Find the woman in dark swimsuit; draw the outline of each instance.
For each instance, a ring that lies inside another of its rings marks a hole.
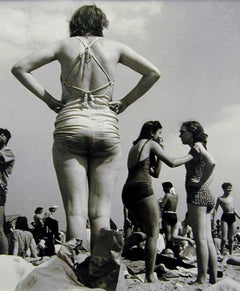
[[[157,240],[159,232],[159,210],[157,201],[153,191],[151,177],[152,176],[156,178],[159,176],[161,167],[161,161],[162,161],[171,167],[179,166],[189,161],[193,158],[190,154],[181,158],[172,158],[164,152],[163,148],[161,135],[162,127],[159,121],[149,121],[144,124],[141,130],[139,137],[134,141],[128,157],[128,168],[129,172],[127,180],[123,188],[122,196],[123,204],[132,214],[138,223],[141,230],[146,236],[145,254],[146,270],[145,282],[151,282],[158,281],[154,271],[157,249]],[[133,241],[130,236],[129,240]]]
[[[183,123],[180,129],[180,137],[183,144],[189,145],[191,149],[189,153],[193,154],[193,159],[186,164],[186,180],[185,184],[187,195],[188,214],[189,216],[190,225],[192,229],[196,246],[198,273],[196,283],[201,284],[206,282],[208,267],[210,276],[209,282],[213,284],[216,282],[217,274],[217,258],[216,249],[213,241],[211,229],[211,212],[214,208],[215,200],[209,188],[209,185],[215,165],[214,160],[206,148],[207,139],[207,135],[204,131],[203,127],[196,121],[189,121]]]

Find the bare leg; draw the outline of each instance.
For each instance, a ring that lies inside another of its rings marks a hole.
[[[166,248],[170,248],[171,249],[173,248],[172,237],[172,228],[170,224],[165,220],[163,222],[163,227],[165,236],[166,244]]]
[[[197,283],[202,284],[206,282],[207,273],[207,269],[209,258],[207,231],[206,226],[208,222],[207,221],[206,207],[202,207],[188,203],[188,209],[189,221],[190,221],[193,232],[194,238],[196,245],[196,250],[197,262],[198,270]]]
[[[158,279],[154,272],[157,252],[157,241],[159,233],[159,210],[158,205],[156,199],[154,195],[146,198],[142,200],[136,204],[136,212],[134,212],[135,217],[139,224],[143,226],[143,230],[147,237],[145,247],[145,254],[146,276],[146,282],[156,282]]]
[[[234,223],[228,227],[228,240],[229,250],[229,254],[232,255],[233,249],[234,238],[235,230],[235,223]]]
[[[221,221],[221,253],[223,256],[227,240],[227,223],[223,221]]]
[[[76,155],[69,152],[65,146],[56,143],[53,146],[53,159],[56,172],[64,206],[66,215],[67,227],[66,236],[66,240],[69,240],[73,238],[78,238],[83,240],[84,247],[88,248],[87,236],[86,232],[87,210],[88,207],[87,192],[88,187],[87,182],[87,158],[83,156]]]
[[[208,244],[209,260],[209,272],[210,276],[209,281],[211,284],[215,284],[217,281],[217,254],[215,245],[212,237],[211,222],[211,215],[210,213],[205,215],[207,215],[207,240]]]
[[[0,254],[6,254],[7,256],[8,252],[8,241],[4,231],[4,206],[0,206]]]
[[[121,153],[120,152],[108,157],[91,158],[89,161],[89,167],[88,171],[89,181],[89,198],[88,209],[89,217],[91,228],[91,249],[93,249],[94,243],[101,229],[110,229],[111,206],[112,198],[114,191],[116,180],[119,173],[120,164],[121,158]]]

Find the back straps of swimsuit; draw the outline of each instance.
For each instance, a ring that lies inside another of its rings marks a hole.
[[[94,93],[98,91],[106,88],[110,86],[113,87],[114,83],[115,82],[111,81],[110,76],[96,57],[91,49],[91,46],[100,38],[98,37],[97,37],[88,45],[85,44],[81,38],[77,37],[77,39],[81,42],[84,47],[84,51],[80,52],[80,53],[74,61],[68,71],[66,75],[66,76],[65,80],[62,80],[63,84],[64,84],[69,87],[77,90],[83,93],[83,105],[89,106],[88,105],[88,101],[94,101],[95,97],[101,97],[105,96],[105,94],[101,94],[99,95]],[[95,62],[101,70],[105,75],[107,79],[107,83],[99,87],[92,90],[88,90],[69,84],[67,81],[73,69],[77,64],[79,61],[80,63],[80,76],[83,80],[84,77],[85,65],[89,66],[88,65],[93,59]]]
[[[145,142],[144,143],[141,148],[138,156],[137,163],[139,162],[143,149],[149,140],[148,140]]]

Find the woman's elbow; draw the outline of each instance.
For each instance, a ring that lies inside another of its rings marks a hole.
[[[159,178],[160,172],[159,173],[157,172],[151,172],[150,175],[154,178]]]
[[[210,165],[213,170],[214,170],[216,165],[215,161],[212,161]]]
[[[151,72],[151,76],[154,82],[157,82],[160,78],[161,76],[160,71],[158,71],[157,69]]]
[[[155,178],[159,178],[160,173],[156,173],[152,176]]]
[[[177,164],[173,162],[168,162],[167,164],[170,168],[174,168],[177,167]]]
[[[11,70],[11,73],[17,78],[22,75],[26,72],[29,72],[19,64],[18,63],[14,65]]]
[[[21,69],[18,65],[14,65],[11,70],[11,73],[16,77],[20,75]]]

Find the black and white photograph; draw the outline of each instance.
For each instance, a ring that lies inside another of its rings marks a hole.
[[[0,291],[57,291],[70,290],[123,291],[184,290],[231,291],[240,290],[240,184],[239,179],[240,149],[240,1],[236,0],[131,0],[80,1],[76,0],[1,0],[0,19],[1,26],[0,113]]]

